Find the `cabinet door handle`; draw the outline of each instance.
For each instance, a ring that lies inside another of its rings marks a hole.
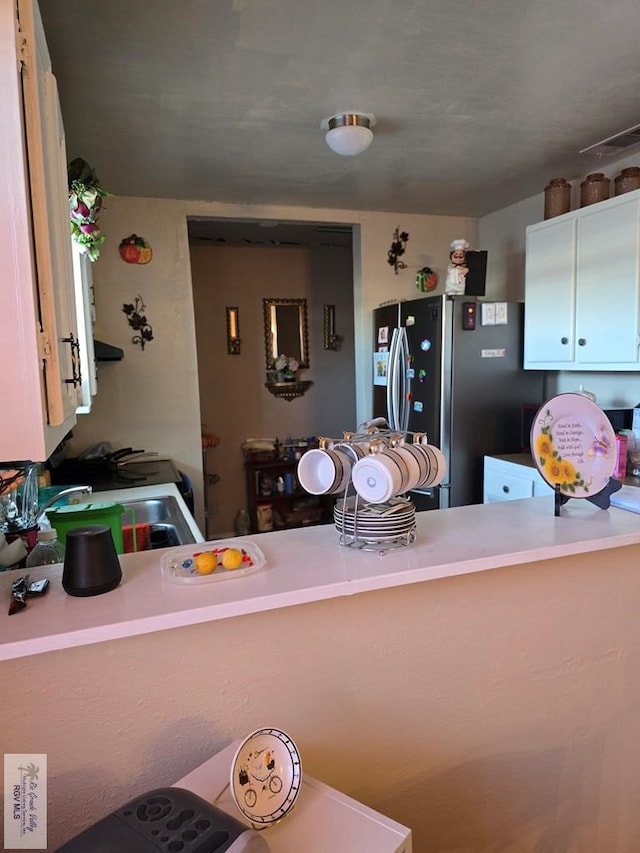
[[[561,339],[561,344],[563,345],[567,345],[569,341],[568,337],[564,336]]]
[[[586,339],[584,338],[579,338],[578,341],[579,346],[585,346],[586,344]]]
[[[507,485],[503,485],[502,488],[503,492],[507,494],[508,494],[510,490],[508,486]]]
[[[71,332],[68,337],[62,339],[64,343],[69,343],[71,351],[72,377],[64,380],[65,384],[71,384],[75,387],[81,385],[82,379],[81,374],[80,349],[79,340],[76,340],[72,332]]]

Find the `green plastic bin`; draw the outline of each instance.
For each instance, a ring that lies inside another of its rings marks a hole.
[[[104,502],[64,506],[54,509],[47,510],[46,514],[52,527],[56,529],[60,541],[66,544],[66,536],[70,530],[89,525],[100,524],[107,525],[111,531],[117,554],[124,554],[123,529],[123,516],[128,517],[127,523],[132,525],[135,531],[135,513],[131,510],[127,510],[120,504],[113,502]],[[136,546],[134,539],[134,551]]]

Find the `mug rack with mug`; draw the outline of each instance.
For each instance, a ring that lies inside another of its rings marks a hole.
[[[298,463],[297,475],[301,486],[311,494],[342,494],[334,508],[334,519],[341,545],[382,552],[392,548],[409,545],[416,540],[415,507],[406,494],[413,489],[439,485],[444,478],[446,470],[445,459],[439,448],[429,445],[426,434],[394,431],[387,428],[371,427],[360,433],[345,432],[342,439],[321,438],[318,448],[305,454]]]

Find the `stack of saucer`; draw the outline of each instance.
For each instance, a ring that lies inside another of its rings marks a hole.
[[[390,542],[402,538],[413,541],[413,532],[415,528],[415,508],[410,500],[401,498],[392,498],[383,503],[368,504],[351,497],[337,502],[334,508],[334,519],[337,530],[342,534],[353,536],[362,541],[376,543]]]

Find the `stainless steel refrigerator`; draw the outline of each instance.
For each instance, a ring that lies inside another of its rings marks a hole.
[[[439,446],[447,460],[447,475],[439,487],[412,492],[411,497],[419,511],[482,503],[483,456],[519,453],[521,407],[523,403],[541,404],[544,400],[543,372],[523,371],[523,303],[479,303],[466,297],[448,297],[443,295],[384,305],[374,311],[374,363],[373,416],[385,418],[392,429],[412,432],[425,432],[430,443]]]

